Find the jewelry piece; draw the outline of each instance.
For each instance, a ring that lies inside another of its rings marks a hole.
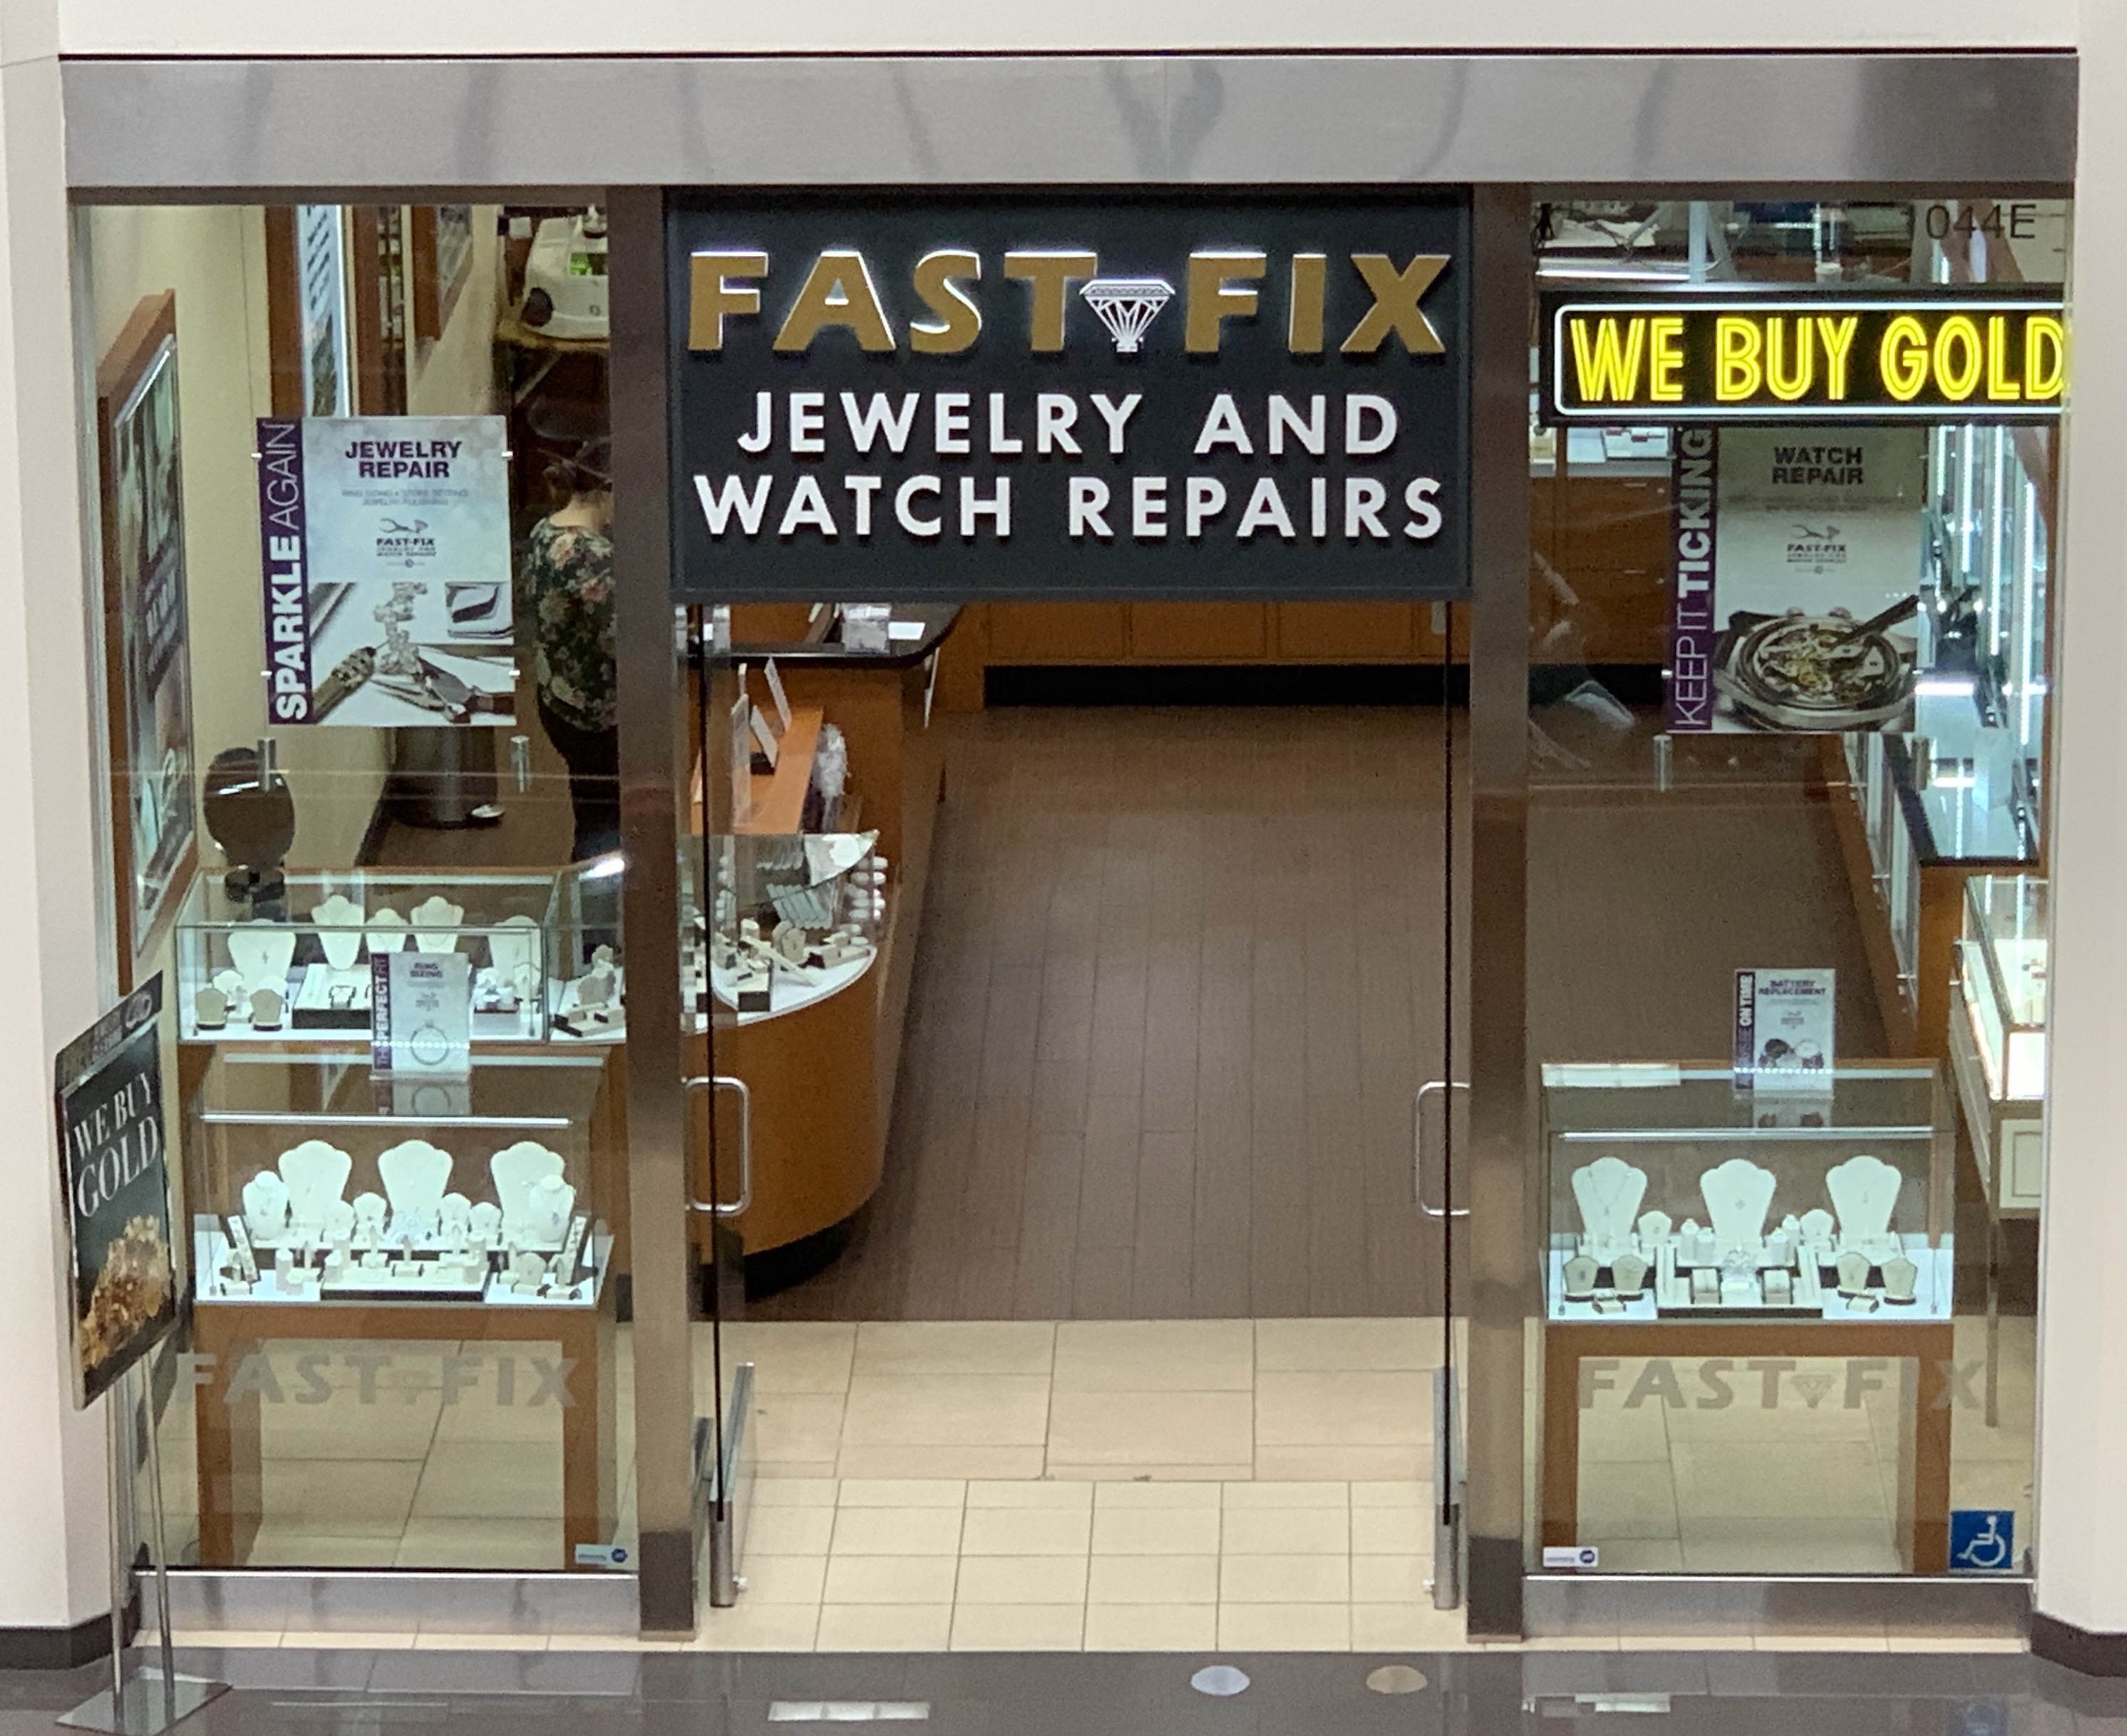
[[[434,954],[457,950],[460,937],[457,931],[465,915],[463,907],[450,901],[437,893],[415,907],[411,914],[417,950]]]
[[[452,1175],[453,1161],[449,1153],[424,1140],[415,1139],[397,1144],[380,1155],[377,1166],[391,1209],[393,1233],[411,1241],[433,1237],[439,1225],[443,1199]]]
[[[1895,1167],[1869,1154],[1859,1154],[1827,1171],[1825,1182],[1836,1213],[1840,1246],[1855,1248],[1877,1259],[1894,1250],[1888,1231],[1902,1185],[1902,1174]]]
[[[242,1192],[244,1224],[251,1240],[263,1246],[279,1238],[287,1227],[290,1193],[283,1179],[273,1171],[262,1171],[244,1186]]]
[[[1776,1185],[1774,1174],[1746,1158],[1735,1157],[1701,1175],[1701,1194],[1708,1210],[1718,1256],[1735,1249],[1745,1250],[1754,1256],[1762,1244],[1764,1227]]]
[[[491,1202],[483,1201],[472,1205],[469,1215],[469,1232],[476,1246],[482,1251],[493,1246],[498,1240],[504,1216],[501,1208]]]
[[[1619,1296],[1627,1298],[1637,1298],[1643,1293],[1649,1269],[1646,1261],[1637,1256],[1623,1255],[1613,1261],[1612,1269],[1615,1288]]]
[[[251,1024],[254,1030],[278,1029],[282,1025],[286,1014],[286,997],[276,989],[262,987],[254,991],[250,996]]]
[[[237,923],[226,932],[226,942],[231,963],[246,988],[284,988],[296,947],[296,931],[290,927],[268,921]]]
[[[1637,1226],[1643,1251],[1650,1250],[1669,1237],[1673,1227],[1673,1219],[1665,1213],[1657,1209],[1650,1211],[1641,1215]]]
[[[287,1189],[290,1216],[295,1225],[310,1227],[315,1234],[329,1231],[333,1206],[344,1204],[343,1195],[352,1171],[351,1156],[321,1139],[312,1138],[282,1152],[276,1166]]]
[[[387,1203],[383,1196],[373,1192],[366,1192],[352,1201],[356,1241],[362,1248],[373,1250],[378,1247],[382,1240]]]
[[[209,985],[197,991],[194,998],[195,1023],[201,1030],[219,1030],[225,1028],[229,1010],[229,999],[220,990]]]
[[[1565,1298],[1569,1301],[1585,1301],[1592,1299],[1594,1294],[1599,1268],[1595,1259],[1582,1254],[1569,1259],[1563,1265],[1562,1277]]]
[[[407,936],[406,918],[386,906],[381,908],[367,919],[365,937],[371,953],[390,953],[402,950]]]
[[[1850,1250],[1838,1256],[1836,1263],[1840,1294],[1851,1298],[1864,1293],[1871,1262],[1866,1254]]]
[[[535,1142],[521,1141],[495,1153],[489,1164],[499,1205],[497,1221],[502,1234],[514,1237],[528,1236],[533,1189],[543,1179],[563,1177],[566,1165],[560,1154]],[[481,1208],[476,1208],[476,1226]]]
[[[1891,1305],[1910,1306],[1915,1303],[1919,1269],[1916,1262],[1902,1256],[1895,1256],[1883,1262],[1882,1268],[1884,1282],[1884,1301]]]
[[[363,913],[361,906],[343,896],[336,893],[314,906],[310,915],[329,965],[334,970],[345,971],[353,967],[362,948]]]
[[[1645,1172],[1614,1157],[1604,1157],[1572,1172],[1571,1183],[1583,1221],[1585,1251],[1600,1259],[1624,1246],[1646,1192],[1647,1180]]]

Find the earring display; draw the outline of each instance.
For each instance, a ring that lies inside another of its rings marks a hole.
[[[1841,1070],[1829,1095],[1769,1115],[1764,1105],[1740,1100],[1715,1070],[1677,1067],[1656,1086],[1641,1082],[1646,1070],[1561,1065],[1545,1068],[1547,1143],[1552,1165],[1548,1290],[1551,1319],[1840,1319],[1890,1310],[1909,1320],[1948,1318],[1954,1260],[1948,1212],[1948,1093],[1934,1063],[1877,1062]]]

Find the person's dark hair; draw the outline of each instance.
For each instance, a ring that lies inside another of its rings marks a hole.
[[[547,485],[556,493],[570,496],[611,490],[610,438],[602,433],[584,441],[571,456],[552,459],[545,471]]]

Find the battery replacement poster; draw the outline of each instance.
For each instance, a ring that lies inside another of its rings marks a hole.
[[[263,418],[258,423],[261,548],[272,721],[381,726],[512,724],[516,683],[506,423],[501,417]]]
[[[1913,693],[1926,486],[1925,432],[1916,428],[1679,428],[1674,445],[1671,515],[1672,605],[1667,702],[1668,726],[1674,732],[1833,731],[1897,728],[1910,713]]]

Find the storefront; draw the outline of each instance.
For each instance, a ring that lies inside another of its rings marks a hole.
[[[1291,1565],[1258,1605],[1340,1604],[1347,1645],[1420,1646],[1459,1602],[1471,1635],[1689,1627],[1720,1582],[1726,1621],[2018,1630],[2030,1604],[2058,504],[2075,71],[2072,58],[1866,55],[1059,61],[75,63],[65,79],[95,675],[107,990],[164,981],[177,1287],[191,1304],[150,1384],[187,1615],[243,1628],[358,1594],[386,1625],[497,1598],[549,1631],[689,1630],[746,1601],[750,1558],[838,1554],[752,1508],[760,1486],[955,1484],[1005,1511],[1084,1483],[1094,1584],[1111,1485],[1218,1486],[1216,1511],[1340,1491],[1343,1592],[1307,1593]],[[1110,809],[1098,846],[1073,836],[1073,772],[1028,817],[998,794],[1051,757],[1140,752],[1168,841],[1140,859]],[[1013,703],[1234,702],[1284,693],[1306,713],[1211,748],[1159,711],[1081,739],[1015,733]],[[1066,1374],[1078,1327],[1155,1320],[1247,1328],[1240,1372],[1208,1378],[1224,1339],[1173,1337],[1176,1374]],[[948,1318],[1049,1331],[1046,1360],[865,1366],[867,1328]],[[1210,1644],[1240,1644],[1246,1578],[1215,1543]],[[867,1300],[841,1275],[891,1259],[945,1274]],[[857,1361],[822,1384],[803,1322],[850,1327]],[[1372,1507],[1400,1512],[1393,1573],[1359,1564]],[[533,121],[584,105],[636,117],[625,139]],[[1244,1448],[1202,1450],[1246,1393]],[[1317,714],[1367,707],[1356,749]]]

